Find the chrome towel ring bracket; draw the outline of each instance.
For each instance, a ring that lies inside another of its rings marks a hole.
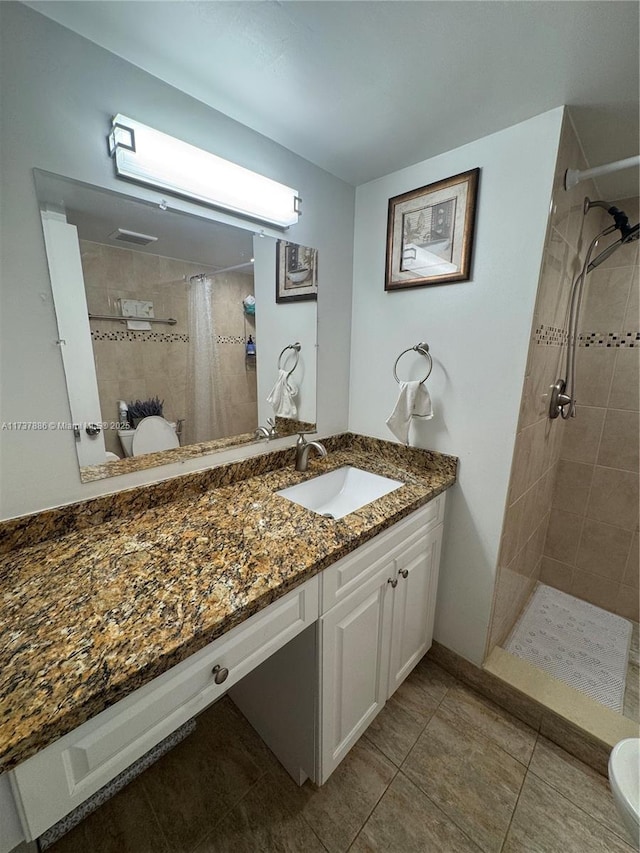
[[[283,357],[289,350],[293,350],[295,353],[295,360],[293,366],[286,374],[287,378],[294,372],[298,364],[301,347],[301,343],[297,342],[293,344],[285,346],[280,353],[278,360],[278,370],[284,369],[283,364]]]
[[[428,378],[432,372],[433,364],[432,356],[429,351],[429,345],[425,342],[421,342],[416,345],[408,348],[401,352],[394,363],[393,372],[394,377],[397,383],[401,382],[397,374],[397,367],[400,360],[407,353],[415,351],[427,359],[428,363],[427,372],[423,379],[419,380],[422,385]],[[410,380],[401,380],[405,382]]]

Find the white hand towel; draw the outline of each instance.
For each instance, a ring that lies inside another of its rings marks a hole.
[[[296,418],[297,414],[297,407],[294,399],[297,394],[297,387],[287,379],[287,370],[280,369],[276,382],[266,400],[272,407],[276,416],[291,418]]]
[[[404,444],[409,444],[409,429],[412,416],[418,415],[426,419],[433,418],[433,413],[431,400],[428,392],[422,383],[417,381],[399,382],[400,390],[396,406],[386,422],[391,432]]]

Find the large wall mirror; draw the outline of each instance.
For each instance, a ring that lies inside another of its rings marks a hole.
[[[276,302],[276,239],[259,232],[204,216],[99,188],[34,169],[81,477],[86,482],[214,452],[232,446],[303,431],[314,432],[316,419],[316,301]],[[271,394],[283,370],[293,397],[282,410]]]

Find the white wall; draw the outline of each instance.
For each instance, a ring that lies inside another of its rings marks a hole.
[[[509,478],[532,316],[540,267],[563,110],[559,108],[495,134],[359,187],[356,192],[351,377],[349,427],[352,431],[392,440],[384,421],[393,408],[398,389],[391,373],[396,356],[404,349],[424,340],[430,345],[435,365],[428,384],[436,416],[430,421],[416,421],[411,440],[414,445],[456,455],[460,458],[459,481],[449,494],[435,634],[437,640],[477,664],[481,664],[491,606],[498,547]],[[388,293],[384,292],[387,204],[390,197],[479,166],[481,170],[471,281]]]
[[[70,414],[60,353],[56,344],[57,332],[32,171],[37,167],[103,187],[123,189],[106,154],[105,138],[113,114],[123,113],[297,189],[303,200],[304,216],[287,233],[287,239],[320,249],[318,425],[321,436],[345,429],[347,420],[354,189],[271,141],[21,5],[3,1],[0,5],[2,110],[0,179],[1,183],[0,421],[70,421]],[[80,481],[72,432],[19,432],[0,430],[0,518],[10,517],[144,483],[263,450],[263,446],[249,448],[84,485]],[[153,197],[152,191],[135,191],[143,198]]]
[[[264,275],[265,271],[273,272],[276,262],[276,246],[273,241],[254,238],[256,314],[256,335],[258,343],[258,365],[257,386],[259,423],[264,426],[268,418],[274,418],[273,408],[266,400],[278,376],[278,359],[283,348],[291,343],[299,342],[301,347],[298,357],[298,363],[291,377],[291,381],[298,389],[296,400],[299,421],[316,422],[317,413],[316,362],[317,301],[313,300],[277,304],[273,275]],[[283,366],[290,370],[293,363],[293,350],[283,356]]]

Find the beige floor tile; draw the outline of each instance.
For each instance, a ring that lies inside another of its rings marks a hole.
[[[452,675],[428,657],[424,656],[394,695],[407,710],[414,710],[424,714],[425,709],[432,710],[436,709],[446,694],[449,688],[458,683]]]
[[[439,666],[424,657],[396,692],[387,702],[383,709],[367,729],[366,736],[388,758],[398,766],[402,764],[424,728],[451,686],[456,684],[455,679]]]
[[[190,850],[211,831],[227,812],[273,765],[275,761],[258,736],[226,697],[198,717],[196,732],[164,757],[140,777],[161,827],[173,853]]]
[[[393,695],[367,729],[365,737],[373,744],[390,760],[399,767],[405,759],[426,725],[433,711],[428,712],[424,715],[408,711]]]
[[[441,707],[446,708],[462,718],[467,723],[477,729],[505,751],[525,765],[529,762],[536,742],[537,732],[494,703],[462,685],[452,687],[444,699]]]
[[[558,791],[575,805],[579,806],[593,818],[607,827],[626,841],[625,830],[618,817],[615,805],[606,778],[553,743],[542,736],[537,742],[529,768],[530,772]]]
[[[293,796],[298,799],[303,816],[330,853],[340,853],[346,851],[395,775],[397,768],[380,753],[366,738],[362,738],[353,748],[321,789],[308,783]]]
[[[285,787],[280,785],[274,775],[268,774],[260,779],[196,849],[193,853],[325,853],[325,849],[299,811],[295,809]]]
[[[501,749],[491,740],[449,709],[441,706],[432,718],[402,767],[403,772],[438,806],[487,853],[497,853],[501,848],[526,770],[524,766]]]
[[[389,787],[350,849],[351,853],[432,853],[480,853],[480,849],[426,796],[400,772]]]
[[[631,853],[632,848],[624,842],[615,834],[539,779],[532,772],[526,778],[502,853]]]
[[[50,853],[132,853],[169,853],[170,848],[167,844],[139,780],[135,780],[118,794],[103,805],[74,829],[49,848]]]

